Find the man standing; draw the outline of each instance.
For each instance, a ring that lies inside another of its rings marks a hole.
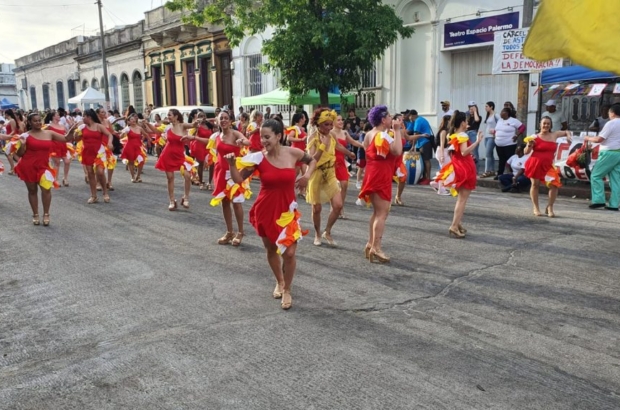
[[[599,143],[599,154],[591,174],[591,204],[588,206],[592,209],[604,207],[609,210],[618,211],[620,200],[620,104],[613,104],[609,110],[609,115],[610,119],[598,136],[588,136],[584,138],[584,143],[590,142]],[[607,176],[609,179],[611,191],[609,202],[609,206],[606,206],[604,183],[603,178]]]
[[[556,104],[555,100],[551,99],[545,104],[547,111],[543,112],[541,118],[547,116],[551,118],[552,122],[552,127],[551,131],[553,132],[563,130],[567,130],[568,128],[566,119],[562,113],[556,110]]]
[[[426,119],[418,115],[417,110],[410,110],[409,115],[409,121],[413,123],[413,127],[408,128],[407,134],[409,134],[409,129],[413,128],[412,133],[405,138],[415,144],[415,148],[421,153],[424,165],[423,178],[418,181],[420,185],[430,185],[431,167],[431,162],[433,151],[431,142],[431,138],[433,134],[430,124]]]
[[[450,109],[451,103],[450,105],[450,101],[445,100],[440,102],[442,111],[441,118],[442,118],[445,116],[452,116],[453,112],[454,111]]]
[[[609,112],[610,106],[608,105],[602,105],[600,111],[600,116],[594,120],[592,124],[589,127],[589,131],[598,132],[602,131],[605,125],[609,120]]]

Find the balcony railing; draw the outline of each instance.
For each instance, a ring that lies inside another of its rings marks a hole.
[[[382,92],[381,88],[367,88],[362,90],[355,96],[355,106],[356,110],[369,109],[378,104],[382,104]]]

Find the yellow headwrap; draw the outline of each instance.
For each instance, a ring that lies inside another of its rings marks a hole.
[[[326,111],[322,111],[317,122],[318,126],[319,125],[327,121],[335,121],[337,117],[337,115],[336,111],[332,110],[324,110]]]

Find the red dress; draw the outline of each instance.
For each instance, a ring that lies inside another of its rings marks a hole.
[[[226,155],[233,153],[237,158],[241,155],[239,146],[235,145],[231,145],[223,142],[220,135],[217,135],[215,145],[216,143],[217,160],[214,167],[214,183],[213,198],[211,202],[211,206],[216,206],[224,199],[232,200],[235,202],[243,202],[244,200],[242,189],[237,189],[236,185],[233,183],[230,177],[229,165],[225,157]],[[233,187],[235,187],[235,191],[233,192]]]
[[[100,149],[102,149],[102,141],[105,136],[106,135],[98,131],[92,131],[87,126],[81,129],[82,134],[82,138],[83,146],[81,155],[82,157],[82,164],[86,166],[93,166],[97,161],[97,165],[105,168],[105,164],[101,163],[102,164],[98,163],[97,158],[99,154]]]
[[[295,168],[278,168],[272,165],[261,153],[262,158],[256,167],[261,176],[261,186],[259,195],[249,213],[249,220],[259,236],[267,239],[278,246],[278,253],[282,253],[292,244],[298,241],[303,236],[299,222],[301,215],[297,209],[295,189],[296,173]]]
[[[339,181],[348,181],[350,177],[347,167],[346,163],[345,154],[337,150],[336,149],[335,155],[336,159],[335,163],[335,167],[336,179]],[[346,140],[342,140],[336,137],[337,142],[343,147],[347,148],[348,144]]]
[[[190,143],[190,150],[191,154],[197,161],[204,162],[207,155],[207,144],[195,140]],[[197,130],[197,137],[208,139],[212,135],[212,131],[210,129],[203,127],[199,127]]]
[[[120,156],[121,159],[125,159],[133,163],[142,155],[143,148],[142,139],[142,134],[133,132],[131,129],[127,132],[127,141],[124,147]],[[143,160],[138,162],[143,162],[144,158],[141,159]]]
[[[37,183],[46,189],[50,189],[53,185],[55,178],[54,172],[49,163],[49,159],[50,151],[53,145],[53,140],[39,140],[29,134],[26,138],[26,151],[17,164],[14,169],[20,179],[28,183]]]
[[[251,132],[249,139],[250,143],[249,150],[252,152],[258,152],[262,151],[263,147],[261,142],[260,131],[260,127],[253,121],[247,128],[247,132]]]
[[[181,167],[184,166],[185,160],[185,146],[181,139],[182,137],[173,133],[171,128],[166,132],[167,142],[155,166],[155,168],[165,172],[171,172],[180,171]]]
[[[454,180],[451,186],[457,190],[460,188],[471,190],[475,190],[477,183],[477,172],[475,163],[472,155],[463,156],[460,150],[460,144],[466,142],[468,147],[472,144],[465,133],[451,135],[449,142],[454,148],[452,155],[451,162],[454,172]]]
[[[392,182],[395,170],[395,162],[397,157],[390,153],[389,148],[394,139],[388,134],[383,132],[375,134],[366,151],[366,165],[362,188],[358,197],[363,200],[368,204],[370,203],[370,195],[375,193],[382,199],[391,203],[392,197]]]
[[[553,185],[558,187],[562,186],[558,173],[554,165],[554,160],[557,144],[555,141],[545,141],[537,135],[534,139],[534,145],[532,153],[525,165],[524,173],[526,177],[539,180],[543,182],[548,186]]]
[[[52,143],[52,148],[50,151],[50,156],[63,159],[67,157],[67,144],[68,143],[54,140]],[[64,128],[58,127],[53,126],[55,125],[49,124],[48,129],[62,135],[66,132]]]

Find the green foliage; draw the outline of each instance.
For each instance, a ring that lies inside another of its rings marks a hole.
[[[327,102],[327,90],[335,84],[344,92],[361,88],[361,71],[372,69],[376,60],[381,57],[386,49],[400,37],[407,38],[413,34],[413,29],[405,27],[391,6],[383,4],[380,0],[229,0],[173,0],[166,3],[166,7],[171,10],[190,10],[184,21],[200,26],[206,23],[222,25],[232,46],[237,46],[246,36],[260,33],[270,26],[275,30],[274,35],[263,43],[262,53],[268,57],[268,62],[265,66],[266,70],[279,71],[282,87],[289,90],[292,95],[303,94],[314,89],[320,92],[322,101]]]

